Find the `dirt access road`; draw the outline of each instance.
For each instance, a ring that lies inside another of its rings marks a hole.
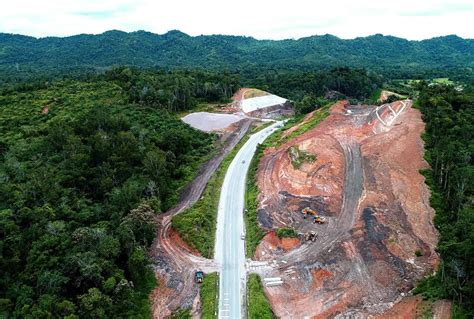
[[[197,176],[181,193],[181,197],[177,205],[165,213],[157,215],[157,235],[151,251],[156,274],[159,284],[158,288],[151,295],[153,318],[165,318],[171,315],[173,311],[181,307],[190,307],[197,308],[198,297],[198,288],[194,282],[194,271],[199,268],[205,272],[213,272],[218,271],[217,265],[211,260],[202,257],[192,250],[171,231],[171,223],[172,217],[190,207],[199,199],[209,180],[224,158],[235,146],[249,130],[252,120],[246,119],[240,122],[236,131],[228,136],[223,147],[217,155],[202,166]]]
[[[427,166],[423,159],[423,147],[420,135],[424,127],[419,111],[411,108],[411,101],[407,100],[377,107],[363,106],[350,106],[344,101],[335,104],[331,109],[330,116],[315,128],[277,148],[268,150],[262,159],[257,176],[260,190],[259,222],[266,229],[292,227],[301,233],[315,231],[319,234],[316,242],[302,242],[289,249],[275,243],[270,233],[257,248],[256,259],[267,262],[268,266],[255,271],[266,277],[280,277],[284,283],[280,286],[265,287],[265,291],[277,316],[283,318],[322,318],[344,316],[364,317],[368,315],[384,313],[412,288],[415,282],[435,267],[438,261],[435,251],[437,234],[432,222],[434,212],[429,206],[429,193],[418,170]],[[315,162],[306,162],[298,168],[293,167],[288,151],[291,146],[316,156]],[[328,219],[324,225],[313,224],[310,218],[304,219],[300,212],[303,207],[310,207]]]

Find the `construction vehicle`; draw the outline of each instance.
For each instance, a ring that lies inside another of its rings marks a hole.
[[[303,218],[306,219],[306,217],[309,215],[307,214],[313,215],[317,215],[317,212],[308,207],[307,207],[303,209],[302,210]]]
[[[317,211],[310,209],[312,208],[307,207],[303,209],[302,210],[303,217],[305,220],[308,215],[314,216],[314,218],[313,222],[316,223],[323,224],[326,222],[326,218],[318,214]]]
[[[310,231],[308,232],[304,235],[305,242],[306,241],[310,241],[314,242],[317,239],[318,235],[315,231]]]
[[[319,236],[317,232],[313,231],[309,231],[305,233],[298,233],[298,238],[299,238],[301,242],[310,242],[308,241],[314,242],[318,237]]]
[[[202,271],[196,271],[195,274],[195,282],[198,283],[202,283],[203,281],[204,276],[204,272]]]
[[[326,218],[322,216],[317,215],[313,221],[313,223],[324,224],[326,222]]]

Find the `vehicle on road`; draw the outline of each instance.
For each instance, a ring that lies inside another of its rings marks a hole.
[[[203,281],[204,276],[204,272],[202,271],[196,271],[195,274],[195,282],[198,283],[202,283]]]

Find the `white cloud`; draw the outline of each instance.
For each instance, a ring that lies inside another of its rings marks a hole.
[[[41,1],[29,0],[3,1],[0,12],[0,31],[38,36],[64,36],[82,33],[99,33],[112,29],[127,31],[144,30],[157,33],[163,33],[172,29],[178,29],[191,35],[210,34],[223,34],[244,35],[268,39],[299,38],[305,36],[330,33],[343,38],[351,38],[379,33],[386,34],[412,39],[421,39],[450,34],[457,34],[466,38],[474,38],[474,30],[472,23],[474,16],[474,6],[471,0],[417,0],[380,1],[370,0],[333,0],[329,1],[277,0],[270,1],[244,0],[230,2],[221,0],[186,1],[182,0],[161,1],[155,0],[48,0]]]

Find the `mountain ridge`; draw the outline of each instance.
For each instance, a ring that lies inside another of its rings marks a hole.
[[[410,40],[379,34],[351,39],[341,39],[332,35],[318,35],[297,39],[275,40],[260,40],[245,36],[211,35],[190,36],[178,30],[172,30],[160,35],[142,30],[131,32],[111,30],[97,35],[83,34],[66,37],[50,37],[38,38],[16,34],[0,33],[0,72],[14,76],[24,72],[33,73],[46,70],[68,70],[76,68],[102,69],[118,65],[126,65],[139,67],[192,68],[241,70],[256,67],[286,69],[300,69],[309,70],[342,66],[371,69],[376,71],[393,72],[410,72],[410,68],[417,69],[474,68],[474,39],[464,39],[456,35],[451,35],[422,40]]]
[[[464,40],[474,40],[474,38],[465,38],[461,37],[456,34],[441,35],[419,40],[410,40],[405,38],[392,35],[389,34],[385,35],[381,33],[376,33],[365,36],[359,36],[352,38],[342,38],[329,33],[323,34],[318,34],[300,37],[300,38],[267,39],[258,39],[252,36],[239,35],[221,34],[217,33],[213,34],[190,35],[178,29],[171,29],[164,33],[156,33],[142,29],[133,31],[125,31],[117,29],[112,29],[99,33],[82,33],[65,36],[49,36],[39,37],[18,33],[4,32],[0,32],[0,36],[5,35],[18,36],[31,38],[39,40],[43,39],[52,38],[65,39],[84,35],[91,36],[95,36],[114,33],[127,34],[148,34],[156,36],[164,36],[170,34],[180,34],[184,36],[193,38],[218,36],[221,37],[228,37],[249,38],[258,41],[273,41],[277,42],[282,41],[296,41],[307,38],[318,37],[332,37],[340,40],[347,41],[366,38],[379,37],[392,38],[404,40],[411,42],[421,42],[441,38],[456,38]]]

